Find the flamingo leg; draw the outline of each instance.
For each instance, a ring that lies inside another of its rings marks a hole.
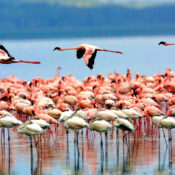
[[[78,143],[79,145],[78,139],[79,131],[77,129],[76,133],[77,131],[77,147],[78,157],[78,159],[80,154],[79,150],[79,146]]]
[[[165,138],[166,147],[168,147],[168,146],[165,134],[164,129],[162,127],[163,132],[164,140]]]
[[[39,159],[39,153],[37,143],[35,135],[34,137],[35,145],[37,151],[38,161]]]
[[[159,171],[160,169],[160,160],[161,156],[160,151],[160,128],[158,128],[158,138],[159,138],[158,142],[159,152],[159,157],[158,155],[159,161]]]
[[[169,168],[172,168],[172,140],[171,129],[168,129],[169,141]]]
[[[30,143],[31,153],[30,151],[31,155],[31,175],[33,175],[33,145],[32,141],[33,143],[32,136],[30,136]]]
[[[68,145],[69,139],[68,135],[69,133],[68,129],[67,128],[66,131],[67,143]]]
[[[104,159],[103,146],[102,134],[100,131],[100,136],[101,140],[100,144],[101,146],[101,158],[103,162]]]
[[[108,136],[106,131],[105,134],[105,162],[106,168],[104,169],[108,170]]]
[[[11,151],[10,144],[10,140],[9,127],[8,129],[8,136],[9,134],[8,141],[8,149],[9,147],[8,154],[9,154],[8,159],[8,166],[9,164],[8,171],[9,171],[8,174],[10,174],[11,164]]]
[[[8,141],[10,141],[10,132],[9,128],[7,128],[8,132]]]

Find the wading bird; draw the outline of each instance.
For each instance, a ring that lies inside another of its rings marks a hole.
[[[159,42],[158,46],[159,45],[161,45],[161,44],[166,46],[171,45],[175,45],[175,43],[169,43],[163,41]]]
[[[2,115],[0,118],[0,127],[8,128],[8,140],[10,140],[10,133],[9,128],[11,128],[18,125],[21,125],[23,123],[19,120],[18,120],[14,117],[6,115]]]
[[[85,64],[91,69],[93,69],[93,67],[95,59],[97,52],[98,51],[104,51],[109,52],[118,53],[122,54],[122,52],[118,51],[113,51],[99,48],[99,47],[87,44],[80,44],[82,45],[72,48],[65,48],[55,47],[54,50],[64,51],[65,50],[77,50],[77,58],[79,59],[83,57],[84,57]]]
[[[35,62],[31,61],[17,60],[12,56],[11,56],[4,46],[2,45],[0,45],[0,63],[3,64],[19,63],[29,63],[36,64],[40,64],[40,62],[38,61],[33,61]]]

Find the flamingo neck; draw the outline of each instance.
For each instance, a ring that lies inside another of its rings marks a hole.
[[[74,50],[79,49],[79,47],[76,47],[72,48],[61,48],[60,52],[61,51],[70,50]]]
[[[166,43],[166,45],[175,45],[175,43]]]

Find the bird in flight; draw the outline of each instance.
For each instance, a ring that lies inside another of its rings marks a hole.
[[[35,62],[31,61],[17,60],[12,56],[11,56],[4,46],[2,45],[0,45],[0,63],[3,64],[19,63],[29,63],[36,64],[40,64],[40,62],[38,61],[33,61]]]
[[[161,45],[161,44],[166,46],[171,45],[175,45],[175,43],[169,43],[163,41],[159,42],[158,46],[159,45]]]
[[[118,51],[113,51],[99,48],[99,47],[87,44],[81,44],[81,45],[76,47],[70,48],[65,48],[55,47],[54,50],[64,51],[65,50],[77,50],[77,54],[76,54],[78,59],[82,58],[83,56],[86,65],[91,69],[93,69],[93,64],[94,66],[95,58],[98,50],[99,51],[103,51],[117,53],[123,54],[122,52]]]

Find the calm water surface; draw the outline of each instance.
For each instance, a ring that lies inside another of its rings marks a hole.
[[[134,136],[130,134],[130,141],[122,139],[122,134],[120,131],[118,138],[115,130],[108,132],[107,138],[103,134],[103,147],[101,147],[99,133],[92,132],[85,129],[79,133],[79,142],[78,147],[74,142],[74,131],[69,132],[68,139],[62,125],[57,128],[55,126],[51,127],[53,134],[49,131],[41,137],[37,137],[39,154],[40,155],[38,159],[36,150],[33,144],[33,149],[30,148],[30,141],[27,136],[19,135],[15,130],[11,129],[11,139],[8,143],[6,130],[0,129],[1,138],[0,151],[0,174],[13,174],[17,175],[32,174],[58,174],[62,175],[81,174],[86,174],[90,175],[99,174],[109,175],[118,174],[124,174],[128,175],[137,174],[153,174],[158,175],[175,174],[175,153],[172,151],[172,169],[169,165],[169,150],[166,146],[162,131],[160,139],[158,137],[158,132],[157,128],[144,126],[142,122],[142,128],[137,130]],[[175,70],[174,58],[175,56],[175,47],[165,47],[157,45],[159,41],[163,40],[171,42],[175,40],[175,36],[168,37],[162,36],[158,37],[133,37],[127,38],[123,37],[119,38],[83,38],[79,39],[43,40],[7,41],[1,41],[15,57],[21,59],[39,60],[43,63],[40,65],[21,64],[5,65],[0,65],[0,78],[4,78],[12,74],[23,80],[30,80],[34,77],[39,77],[49,78],[56,75],[56,67],[61,66],[61,75],[70,73],[80,80],[90,75],[95,75],[101,73],[106,76],[108,72],[112,72],[126,73],[126,69],[130,67],[133,73],[138,72],[142,74],[151,75],[155,73],[163,73],[168,66]],[[87,43],[96,45],[102,48],[124,51],[123,55],[101,52],[97,54],[94,70],[90,70],[84,64],[84,60],[77,60],[75,51],[53,52],[54,46],[67,47],[73,47],[82,43]],[[175,143],[173,140],[172,145],[172,150],[175,150]]]
[[[158,129],[150,124],[150,128],[144,125],[142,120],[142,128],[136,130],[135,134],[130,134],[130,140],[125,138],[123,143],[123,134],[119,131],[118,137],[115,130],[108,132],[107,136],[103,135],[103,145],[101,148],[99,133],[94,132],[84,129],[79,132],[79,140],[78,147],[74,142],[74,132],[70,131],[67,138],[64,128],[61,124],[58,128],[52,126],[53,137],[49,131],[42,136],[37,138],[38,144],[39,158],[38,158],[36,149],[33,142],[33,148],[30,150],[30,141],[28,137],[23,135],[19,135],[15,130],[11,130],[11,138],[9,143],[7,139],[7,131],[1,130],[1,146],[0,170],[1,174],[14,174],[18,175],[29,174],[58,174],[62,175],[81,174],[86,174],[90,175],[99,174],[110,175],[119,174],[131,175],[138,174],[156,174],[154,175],[163,174],[175,174],[175,153],[172,151],[172,168],[170,167],[169,160],[169,150],[166,146],[162,131],[161,132],[160,140],[158,137]],[[174,140],[172,146],[172,150],[175,150]]]

